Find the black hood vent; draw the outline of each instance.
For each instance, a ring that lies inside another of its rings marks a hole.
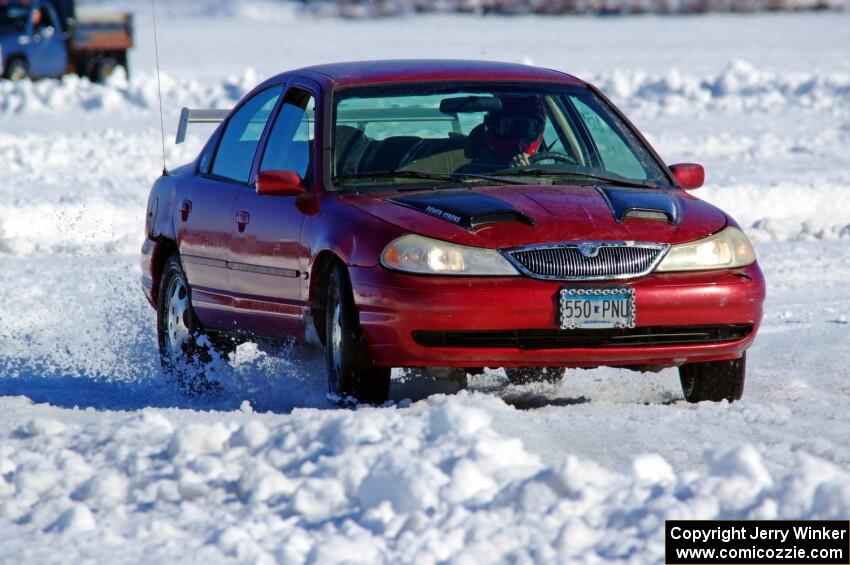
[[[679,220],[679,207],[677,198],[671,191],[647,189],[632,189],[609,187],[599,187],[599,191],[605,199],[617,221],[622,222],[631,217],[635,218],[652,219],[658,218],[663,219],[672,224],[677,224]]]
[[[531,219],[505,202],[496,198],[470,191],[437,191],[387,198],[392,202],[424,213],[470,230],[489,224],[516,221],[529,225],[535,225]]]

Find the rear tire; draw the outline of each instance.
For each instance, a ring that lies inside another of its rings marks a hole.
[[[16,81],[23,80],[29,77],[29,71],[27,63],[21,59],[15,59],[9,62],[4,72],[4,78]]]
[[[102,84],[109,78],[120,65],[116,59],[112,57],[104,57],[94,64],[89,77],[92,82]]]
[[[359,316],[354,301],[347,272],[342,265],[338,264],[331,269],[327,286],[326,309],[326,357],[329,392],[341,398],[352,397],[361,403],[383,404],[389,396],[391,368],[376,366],[369,354],[365,339],[359,324]]]
[[[516,368],[506,368],[505,373],[510,383],[516,385],[523,385],[538,382],[542,382],[552,384],[559,382],[562,378],[564,373],[564,369],[560,367],[520,367]]]
[[[746,355],[738,359],[700,363],[692,363],[683,365],[679,368],[680,380],[685,398],[688,402],[695,403],[705,401],[718,402],[724,400],[731,402],[741,399],[744,390],[746,369]]]
[[[161,365],[165,373],[174,376],[180,389],[191,394],[204,393],[221,388],[218,382],[207,379],[204,366],[212,360],[212,341],[205,334],[196,316],[191,303],[191,291],[178,255],[174,253],[166,262],[161,278],[160,289],[157,302],[157,333]]]

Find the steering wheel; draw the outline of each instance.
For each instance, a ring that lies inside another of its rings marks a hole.
[[[545,160],[550,159],[556,163],[566,163],[577,164],[576,160],[564,154],[550,151],[543,151],[535,154],[529,157],[529,162],[535,164]]]

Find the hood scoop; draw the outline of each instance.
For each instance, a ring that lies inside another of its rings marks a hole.
[[[610,187],[600,187],[598,189],[610,208],[616,220],[621,223],[629,219],[640,219],[660,221],[666,221],[672,224],[678,224],[680,211],[677,196],[668,191],[648,189],[630,189]]]
[[[530,225],[534,225],[533,221],[527,216],[502,200],[489,196],[469,191],[437,191],[387,198],[388,201],[407,207],[470,230],[474,230],[484,225],[505,222],[517,221]]]

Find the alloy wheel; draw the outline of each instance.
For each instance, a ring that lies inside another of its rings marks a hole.
[[[330,343],[333,372],[334,388],[339,389],[339,385],[341,380],[342,366],[342,343],[343,339],[342,316],[342,309],[341,305],[338,301],[334,307],[331,323],[331,336]]]
[[[186,348],[190,341],[191,333],[189,325],[189,293],[184,278],[177,276],[174,281],[168,300],[165,331],[168,356],[172,363],[176,364],[185,360]]]
[[[27,78],[28,74],[26,67],[20,64],[16,64],[12,69],[9,76],[11,80],[16,81],[22,80]]]

